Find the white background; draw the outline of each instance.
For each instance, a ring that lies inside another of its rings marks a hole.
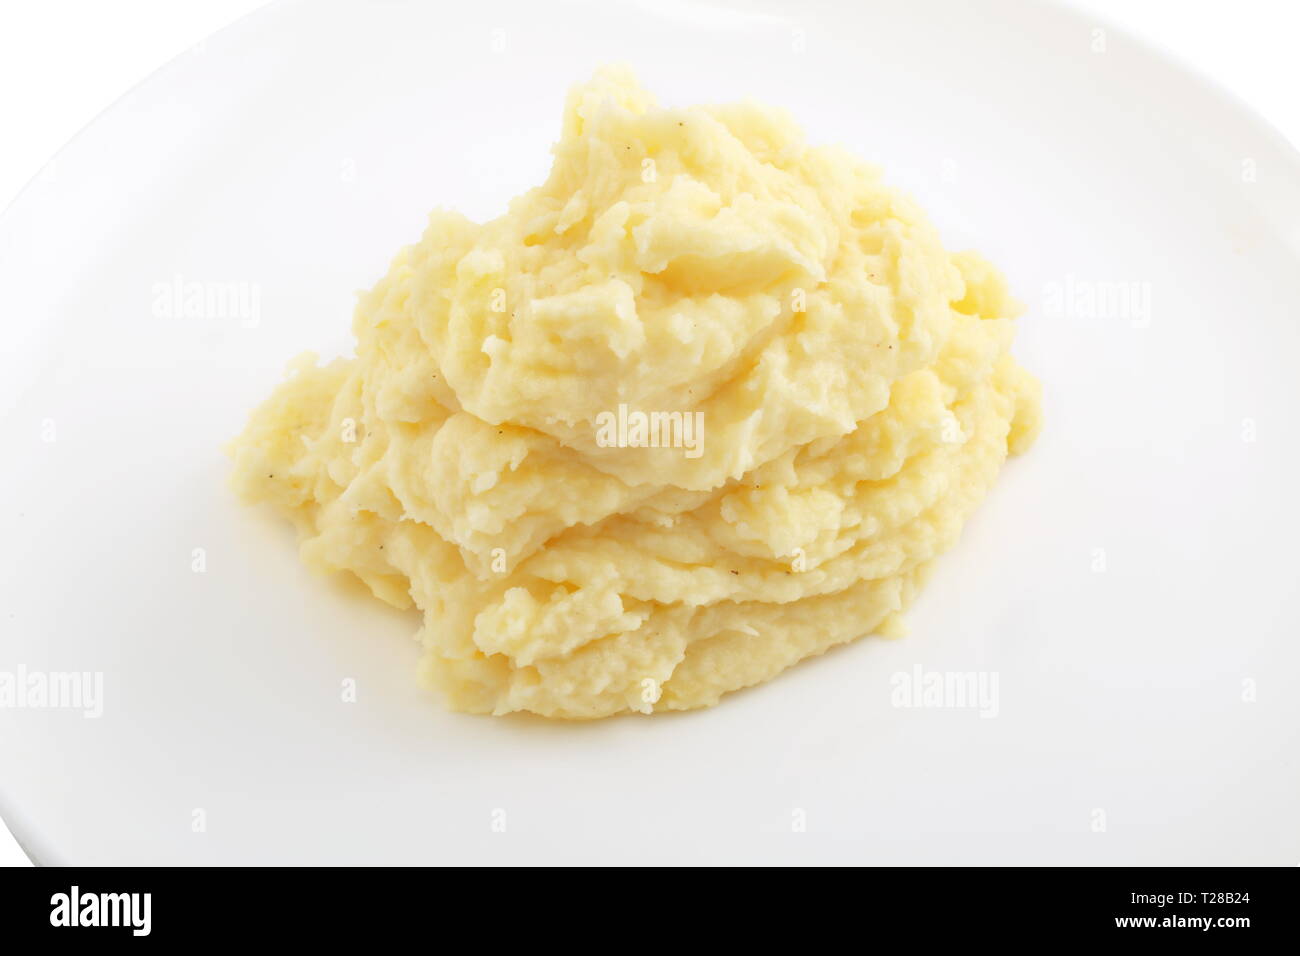
[[[262,5],[260,0],[115,0],[46,0],[39,4],[7,4],[0,15],[0,129],[4,129],[0,160],[0,207],[6,206],[62,145],[117,98],[164,63],[227,24]],[[1096,12],[1103,21],[1134,31],[1230,88],[1296,143],[1300,143],[1300,102],[1293,94],[1300,85],[1300,65],[1293,59],[1292,40],[1300,14],[1288,0],[1234,0],[1230,3],[1207,0],[1081,0],[1074,5]],[[0,823],[0,866],[31,865]]]

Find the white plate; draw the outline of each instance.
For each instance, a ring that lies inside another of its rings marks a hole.
[[[7,319],[0,378],[6,463],[0,474],[1,671],[103,673],[103,717],[68,709],[0,709],[1,803],[14,831],[41,863],[479,862],[1272,863],[1300,862],[1300,596],[1297,591],[1300,291],[1300,160],[1278,136],[1221,93],[1134,43],[1066,9],[1027,3],[763,3],[763,14],[687,4],[480,2],[456,6],[402,2],[281,4],[238,23],[135,89],[67,147],[0,224],[0,293]],[[1029,455],[1013,463],[912,611],[905,641],[861,640],[701,713],[577,724],[450,715],[414,684],[416,620],[303,571],[288,527],[233,500],[221,447],[300,349],[345,350],[354,291],[372,284],[437,204],[484,218],[544,175],[565,89],[602,61],[628,60],[663,101],[679,104],[749,96],[789,107],[816,141],[840,141],[879,164],[933,213],[951,247],[976,246],[1002,266],[1029,307],[1015,351],[1046,383],[1046,432]],[[898,673],[996,673],[998,711],[893,707]],[[166,284],[236,282],[258,295],[256,318],[166,316]],[[356,681],[357,702],[342,702],[342,681]]]

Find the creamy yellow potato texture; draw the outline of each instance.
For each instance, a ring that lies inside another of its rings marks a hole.
[[[435,211],[420,242],[403,249],[354,313],[355,357],[318,366],[312,356],[301,358],[233,444],[236,489],[249,501],[269,501],[297,524],[308,565],[354,573],[383,601],[423,612],[421,674],[458,711],[582,718],[709,706],[729,691],[768,680],[800,660],[868,633],[893,633],[935,557],[951,546],[1007,456],[1029,445],[1039,426],[1038,384],[1008,355],[1016,309],[998,272],[975,253],[949,253],[919,208],[883,184],[877,170],[836,149],[809,146],[785,113],[752,104],[664,109],[624,70],[606,69],[570,94],[549,178],[484,225]]]

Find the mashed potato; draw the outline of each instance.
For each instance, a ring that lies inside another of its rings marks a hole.
[[[383,601],[423,611],[421,675],[457,710],[576,718],[709,706],[729,691],[768,680],[802,659],[871,632],[892,633],[935,557],[952,545],[1009,453],[1025,449],[1039,428],[1038,384],[1008,356],[1016,309],[999,274],[975,253],[947,253],[920,209],[882,184],[878,172],[839,150],[807,146],[786,114],[751,104],[665,110],[623,70],[605,70],[570,95],[550,177],[486,225],[436,211],[419,243],[404,249],[355,311],[356,357],[318,367],[310,355],[257,411],[233,448],[236,488],[248,501],[269,501],[297,524],[308,565],[354,573]]]

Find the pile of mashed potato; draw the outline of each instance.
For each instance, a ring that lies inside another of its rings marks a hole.
[[[441,210],[355,310],[356,356],[322,366],[304,356],[232,445],[236,488],[249,501],[269,501],[297,524],[305,562],[318,569],[351,571],[385,602],[423,611],[421,674],[456,710],[585,718],[713,705],[726,692],[768,680],[800,660],[869,633],[895,633],[933,558],[952,545],[1008,455],[1027,448],[1039,427],[1038,383],[1008,355],[1016,309],[997,270],[972,252],[949,254],[919,208],[881,183],[878,171],[839,150],[808,146],[786,114],[751,103],[666,110],[625,71],[606,69],[570,94],[549,180],[514,200],[505,215],[481,225]],[[650,438],[634,422],[654,415],[662,427]]]

